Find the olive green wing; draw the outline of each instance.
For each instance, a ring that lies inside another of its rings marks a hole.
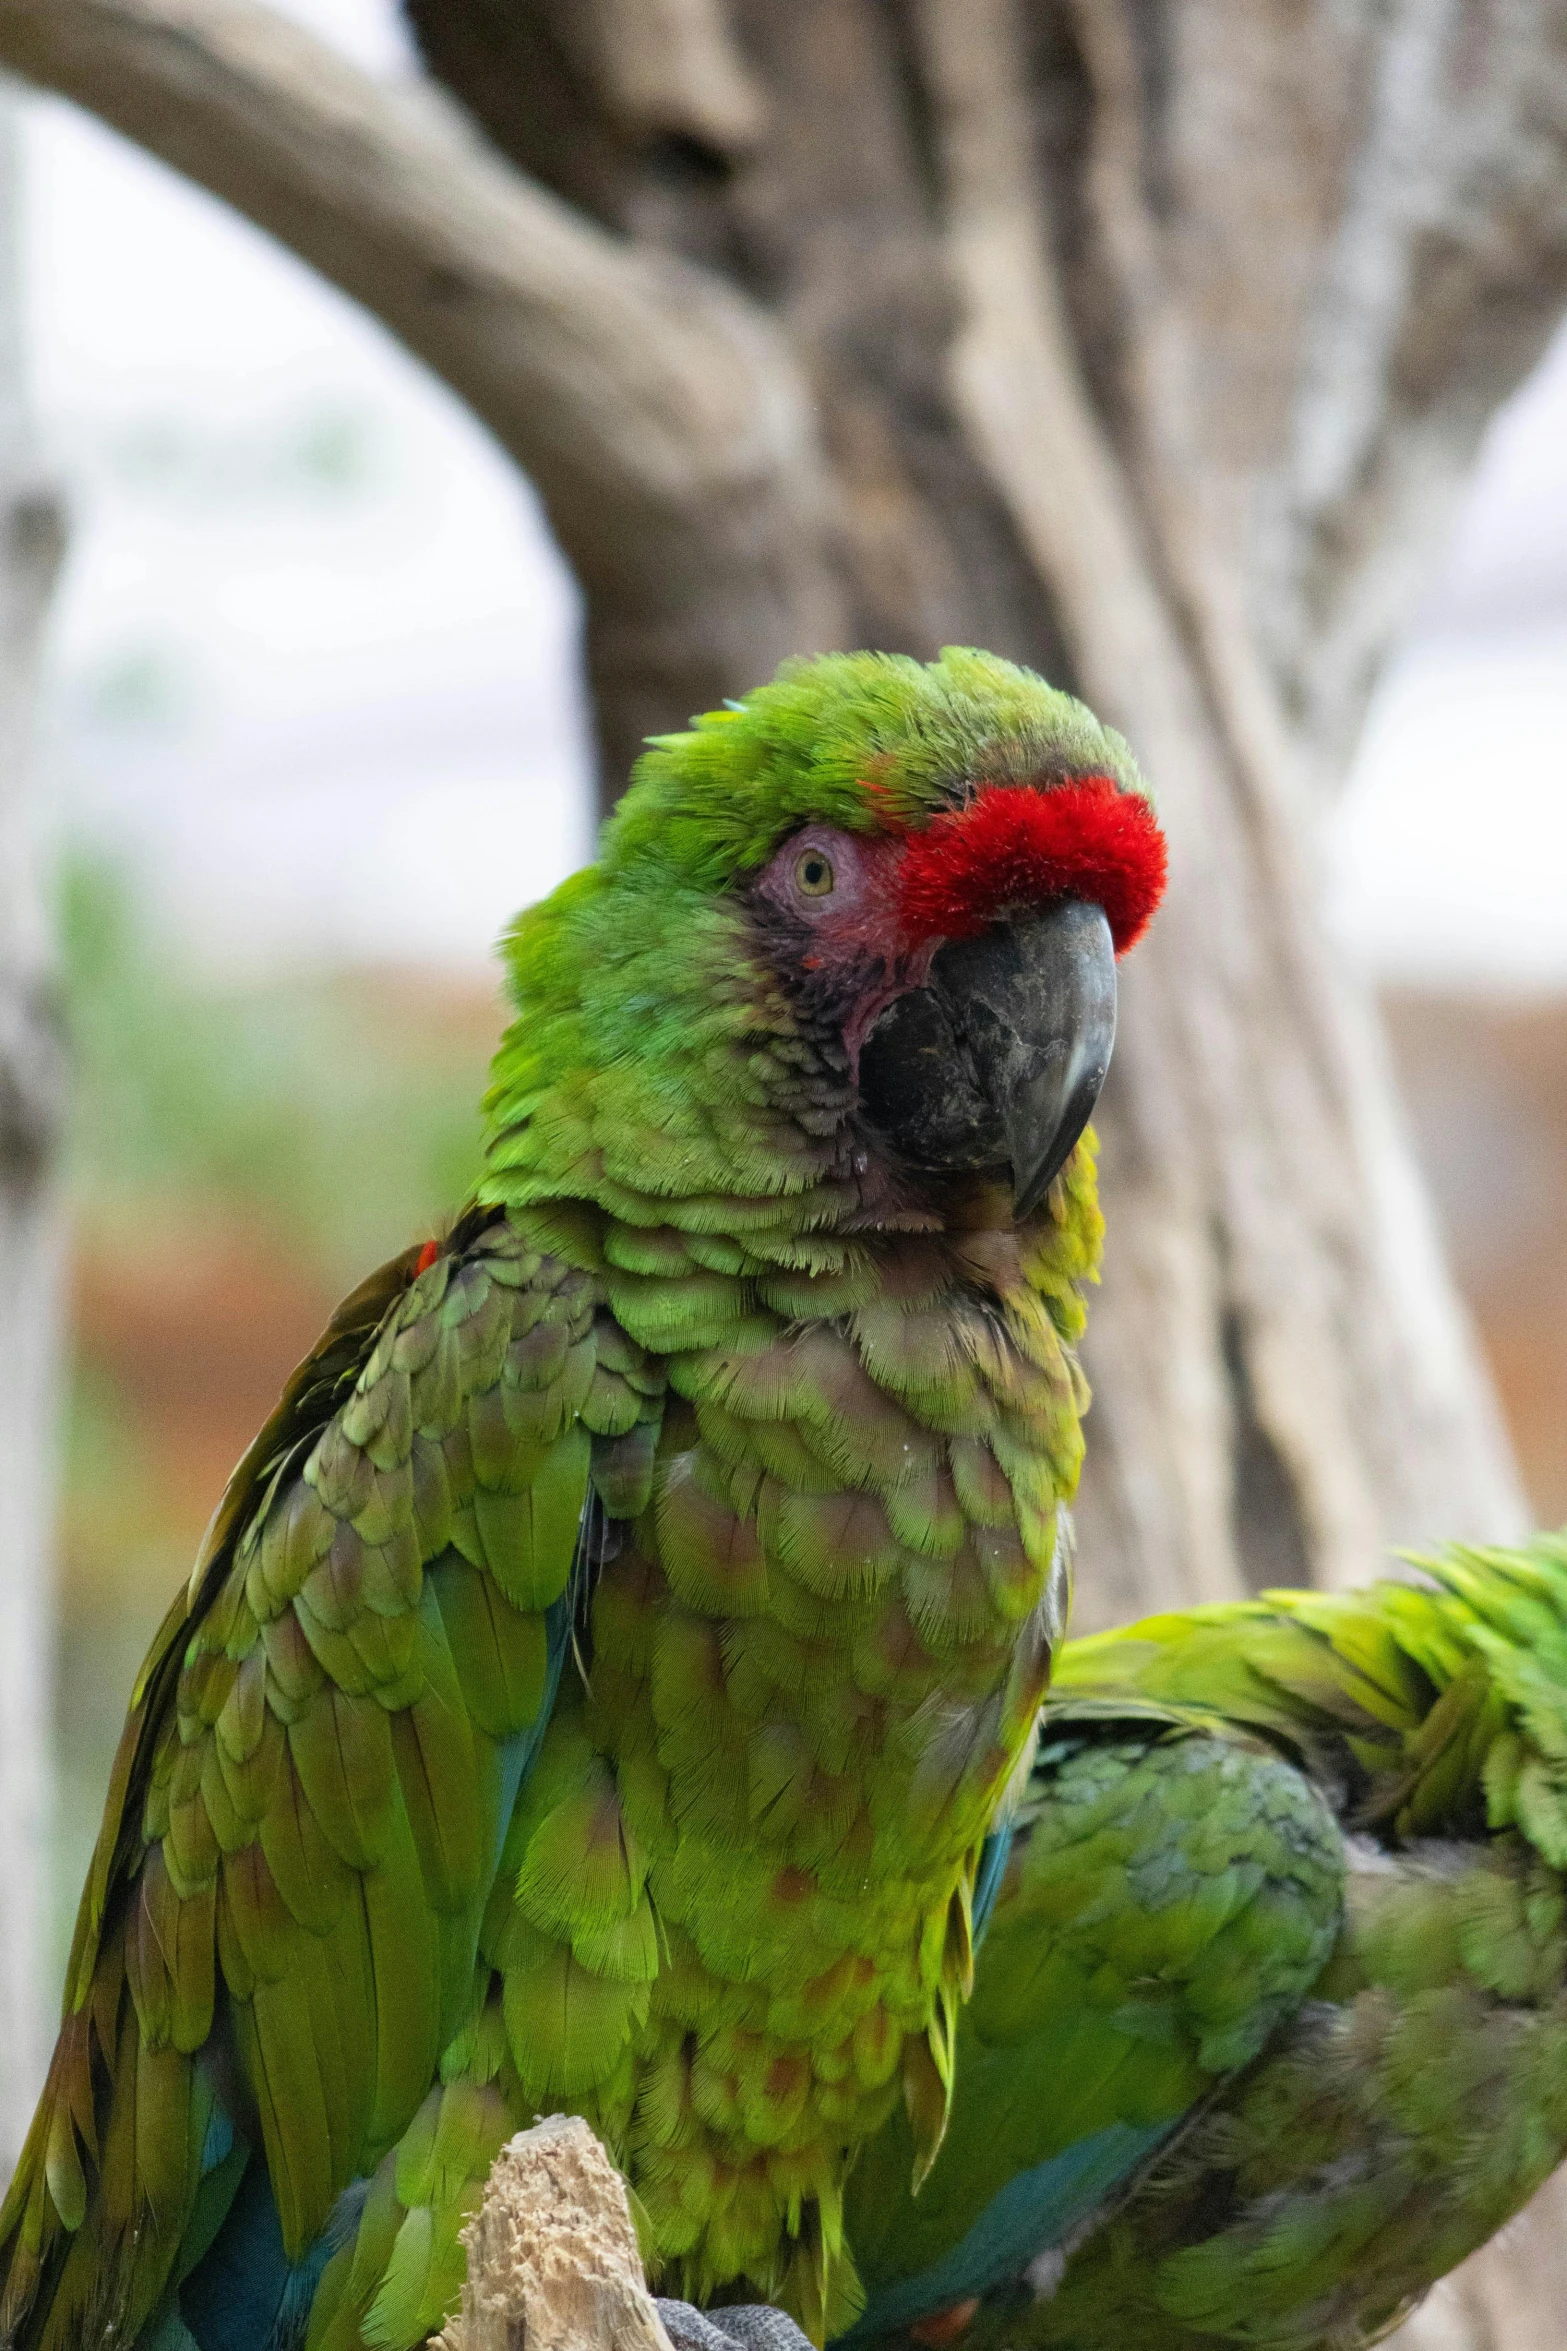
[[[1062,2243],[1131,2178],[1222,2078],[1248,2061],[1303,1997],[1330,1954],[1341,1911],[1344,1865],[1339,1827],[1311,1783],[1274,1749],[1192,1712],[1087,1699],[1044,1707],[1040,1747],[993,1918],[977,1956],[974,1994],[959,2023],[953,2112],[944,2144],[918,2198],[911,2196],[907,2122],[898,2116],[863,2155],[849,2182],[845,2225],[869,2298],[853,2339],[889,2333],[1005,2284]]]
[[[0,2339],[31,2348],[130,2339],[217,2233],[251,2150],[263,2150],[285,2253],[293,2261],[318,2237],[339,2193],[396,2142],[426,2097],[442,2049],[472,2010],[480,1923],[514,1798],[549,1711],[569,1631],[580,1522],[595,1473],[622,1499],[651,1453],[661,1382],[600,1309],[594,1280],[502,1218],[472,1216],[442,1251],[408,1252],[346,1303],[234,1477],[188,1591],[169,1613],[139,1680],[77,1929],[60,2038],[45,2093],[0,2222]]]

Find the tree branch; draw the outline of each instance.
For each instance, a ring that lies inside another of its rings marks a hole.
[[[1454,0],[1402,0],[1367,12],[1367,123],[1323,260],[1301,347],[1294,427],[1281,478],[1276,543],[1258,614],[1282,684],[1331,760],[1341,766],[1358,730],[1370,684],[1394,632],[1429,579],[1432,557],[1491,414],[1536,363],[1567,305],[1567,9],[1560,0],[1502,0],[1481,10]]]
[[[85,106],[272,234],[382,321],[467,403],[533,478],[602,629],[634,628],[658,708],[684,707],[685,671],[698,701],[751,682],[784,652],[833,640],[838,594],[823,548],[821,472],[809,399],[783,337],[756,306],[701,270],[618,240],[500,161],[427,89],[386,86],[255,0],[0,0],[0,64]],[[727,618],[693,664],[688,619],[692,606]]]
[[[634,135],[669,133],[685,136],[721,156],[734,156],[755,145],[765,118],[765,102],[729,31],[722,0],[595,0],[585,8],[572,10],[592,51],[602,87],[617,116]]]
[[[1488,417],[1535,363],[1567,303],[1567,7],[1562,0],[1352,0],[1302,11],[1293,0],[1253,0],[1241,26],[1224,0],[1066,0],[1091,102],[1089,164],[1077,179],[1066,279],[1078,333],[1099,333],[1097,388],[1160,544],[1213,688],[1253,732],[1284,724],[1321,784],[1336,787],[1390,639],[1429,580],[1435,549]]]

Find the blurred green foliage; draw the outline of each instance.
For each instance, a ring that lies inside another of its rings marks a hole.
[[[344,1288],[459,1205],[478,1169],[479,1103],[498,1017],[476,987],[404,974],[316,974],[243,987],[206,982],[164,942],[122,871],[99,859],[76,855],[61,877],[64,981],[75,1074],[68,1164],[78,1212],[91,1219],[133,1209],[166,1215],[197,1202],[264,1222]]]

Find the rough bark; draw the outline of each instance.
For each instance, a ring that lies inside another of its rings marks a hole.
[[[1089,1346],[1098,1395],[1081,1519],[1085,1619],[1287,1579],[1363,1577],[1389,1542],[1514,1528],[1520,1500],[1399,1122],[1371,1012],[1319,928],[1310,823],[1490,411],[1532,363],[1567,299],[1567,0],[1087,0],[469,0],[407,0],[430,67],[491,136],[484,150],[419,95],[382,90],[247,0],[0,0],[0,60],[71,94],[246,211],[373,309],[468,400],[535,479],[588,596],[588,653],[611,792],[642,734],[747,687],[783,654],[846,640],[928,653],[943,641],[983,642],[1079,687],[1131,736],[1161,794],[1175,857],[1169,908],[1127,975],[1123,1037],[1102,1117],[1111,1259]]]
[[[0,1294],[6,1301],[0,1365],[0,1883],[5,1889],[5,1932],[0,1938],[0,2175],[8,2173],[21,2143],[48,2052],[43,1962],[48,1888],[47,1853],[51,1591],[49,1570],[60,1293],[60,1222],[54,1167],[63,1093],[59,1034],[51,997],[47,937],[33,856],[30,756],[40,632],[58,562],[62,534],[58,501],[40,472],[28,417],[20,340],[18,99],[0,83]]]
[[[670,2344],[645,2281],[624,2182],[585,2121],[556,2114],[517,2135],[503,2148],[491,2170],[480,2209],[463,2233],[468,2265],[461,2309],[438,2337],[431,2351],[510,2351],[523,2344],[545,2351],[670,2351]]]
[[[381,86],[302,29],[249,0],[0,0],[0,62],[78,101],[262,225],[376,315],[453,387],[535,479],[587,596],[590,634],[620,678],[633,739],[709,700],[712,676],[750,679],[775,665],[779,647],[830,639],[841,626],[834,580],[822,553],[824,485],[809,406],[786,340],[761,310],[669,253],[633,250],[504,165],[433,91]]]

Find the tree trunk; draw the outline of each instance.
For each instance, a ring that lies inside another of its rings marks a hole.
[[[1073,685],[1130,737],[1158,791],[1174,854],[1168,906],[1127,974],[1122,1037],[1101,1117],[1109,1260],[1087,1347],[1097,1396],[1080,1515],[1080,1625],[1283,1580],[1364,1578],[1394,1543],[1517,1530],[1522,1503],[1394,1106],[1371,1010],[1320,933],[1310,838],[1313,784],[1343,753],[1398,606],[1399,550],[1437,520],[1489,410],[1541,347],[1567,290],[1567,138],[1560,110],[1567,12],[1265,5],[1239,26],[1223,0],[1025,6],[1008,0],[622,0],[408,0],[427,60],[518,162],[604,225],[719,275],[780,327],[807,370],[831,487],[830,550],[851,640],[928,654],[946,640],[987,644]],[[650,724],[678,724],[683,708],[653,709],[621,615],[591,608],[589,654],[611,791]],[[745,688],[696,614],[711,669],[708,702]]]
[[[61,1223],[55,1164],[63,1095],[60,1039],[51,989],[46,926],[34,861],[31,748],[41,629],[59,560],[62,536],[58,499],[40,474],[30,427],[22,353],[19,276],[19,100],[9,87],[0,85],[0,1294],[6,1302],[0,1369],[0,1885],[4,1886],[5,1930],[0,1939],[0,2173],[9,2173],[32,2111],[51,2038],[43,1961],[47,1911],[51,1653],[51,1547],[60,1300]]]

